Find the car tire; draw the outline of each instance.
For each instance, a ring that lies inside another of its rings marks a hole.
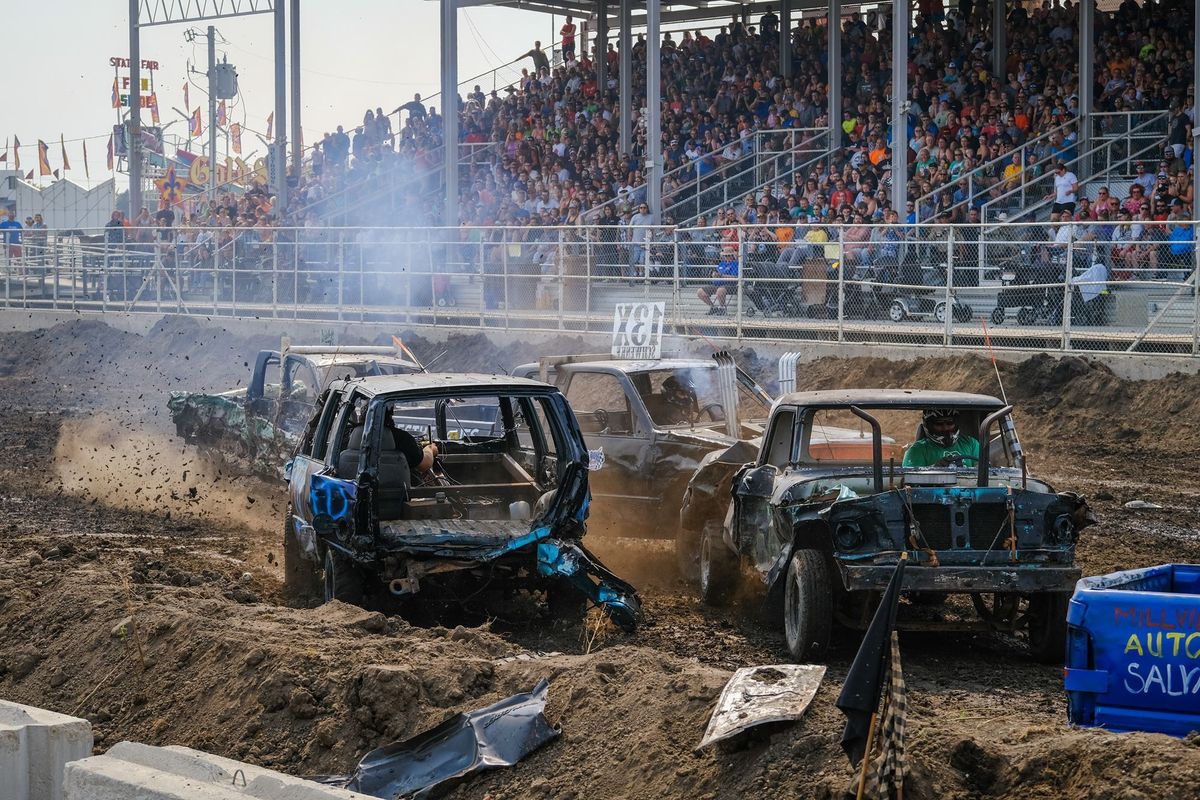
[[[728,603],[737,587],[739,575],[739,557],[730,550],[723,540],[723,526],[721,522],[712,519],[706,523],[700,540],[699,580],[702,599],[707,605],[722,606]]]
[[[1005,311],[1002,307],[997,307],[992,311],[990,319],[994,326],[1001,326],[1005,321],[1007,316]]]
[[[785,641],[793,660],[798,663],[809,663],[823,657],[829,646],[832,627],[832,592],[828,566],[825,556],[821,551],[810,549],[797,549],[793,554],[787,571],[783,610]]]
[[[696,531],[679,526],[675,536],[675,551],[677,567],[680,577],[689,584],[694,584],[699,581],[700,573],[700,544],[701,534]]]
[[[364,579],[361,569],[351,559],[327,545],[324,558],[324,601],[329,602],[335,600],[354,605],[362,606],[365,598]]]
[[[903,321],[907,318],[908,314],[906,306],[899,300],[893,300],[887,310],[888,318],[893,322],[898,323]]]
[[[295,599],[304,599],[317,596],[320,592],[320,583],[315,565],[303,555],[298,538],[295,532],[293,522],[294,509],[289,502],[286,511],[283,534],[284,590],[286,595]]]
[[[1062,592],[1044,592],[1031,596],[1029,603],[1029,626],[1028,630],[1030,651],[1035,660],[1041,663],[1060,665],[1064,663],[1068,631],[1067,616],[1070,593]]]
[[[946,321],[947,305],[945,301],[940,301],[935,305],[934,316],[935,321],[943,325]]]

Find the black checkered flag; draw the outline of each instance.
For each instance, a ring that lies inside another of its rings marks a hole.
[[[907,691],[901,665],[898,634],[894,629],[891,634],[890,660],[882,710],[875,737],[878,748],[869,758],[858,798],[870,798],[874,800],[889,800],[893,797],[902,800],[904,781],[910,770],[907,758],[905,740],[907,717]]]

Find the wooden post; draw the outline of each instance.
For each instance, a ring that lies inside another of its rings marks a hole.
[[[871,714],[869,726],[868,737],[864,754],[860,767],[860,772],[856,800],[862,800],[864,792],[867,769],[870,760],[874,737],[877,725],[878,716],[877,712]]]

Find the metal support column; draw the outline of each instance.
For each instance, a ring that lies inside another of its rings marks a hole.
[[[130,218],[136,217],[142,204],[142,184],[140,124],[140,35],[139,0],[129,0],[129,50],[131,83],[130,92],[130,111],[128,135],[129,183],[129,200]]]
[[[1006,0],[993,0],[992,7],[992,39],[993,43],[992,56],[992,75],[1004,82],[1006,75],[1007,47],[1006,26]]]
[[[907,182],[908,168],[907,118],[908,98],[907,76],[908,70],[908,40],[911,27],[911,0],[894,0],[893,5],[892,103],[891,112],[892,144],[892,177],[891,198],[892,208],[904,218],[908,191]]]
[[[286,216],[288,202],[287,167],[286,169],[287,147],[286,34],[285,3],[277,0],[274,9],[275,106],[274,116],[275,136],[274,150],[276,173],[275,178],[276,212],[281,220]]]
[[[841,0],[830,0],[827,21],[827,50],[828,56],[827,77],[829,144],[829,149],[840,149],[842,141],[841,123],[842,119],[842,99],[841,14],[842,4]]]
[[[660,73],[661,69],[660,54],[661,35],[660,28],[660,0],[647,0],[646,71],[647,78],[646,95],[646,129],[645,170],[648,187],[648,203],[653,224],[661,224],[661,217],[663,151],[661,137],[661,96]]]
[[[208,70],[207,72],[208,84],[207,88],[209,104],[208,117],[208,153],[209,175],[207,192],[209,207],[212,208],[216,204],[217,177],[217,96],[215,33],[215,27],[209,24],[207,31]]]
[[[1078,73],[1079,77],[1078,94],[1079,103],[1078,132],[1076,153],[1082,155],[1088,151],[1092,122],[1094,73],[1093,68],[1095,53],[1095,31],[1094,18],[1095,0],[1082,0],[1079,4],[1079,62]],[[1089,177],[1091,172],[1090,165],[1087,158],[1080,160],[1074,170],[1081,182]]]
[[[597,83],[598,96],[602,98],[606,92],[608,75],[607,70],[608,26],[608,0],[598,0],[597,28],[595,39],[595,68]],[[586,41],[582,44],[586,48]]]
[[[792,12],[792,0],[781,0],[779,20],[779,74],[785,78],[792,78],[792,50],[791,46]]]
[[[441,81],[443,150],[445,189],[443,216],[443,224],[448,227],[457,227],[459,222],[458,193],[458,136],[457,51],[457,0],[441,0]]]
[[[299,178],[303,156],[303,148],[301,128],[301,79],[300,75],[301,55],[300,32],[300,0],[291,0],[290,19],[290,41],[291,133],[292,173]]]
[[[622,156],[632,151],[632,64],[631,0],[620,0],[619,67],[619,145]]]

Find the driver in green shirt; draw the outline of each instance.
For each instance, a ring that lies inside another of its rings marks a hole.
[[[912,444],[905,453],[902,466],[909,467],[947,466],[954,464],[969,466],[979,462],[979,443],[974,437],[960,433],[956,410],[943,408],[925,410],[922,416],[925,436]]]

